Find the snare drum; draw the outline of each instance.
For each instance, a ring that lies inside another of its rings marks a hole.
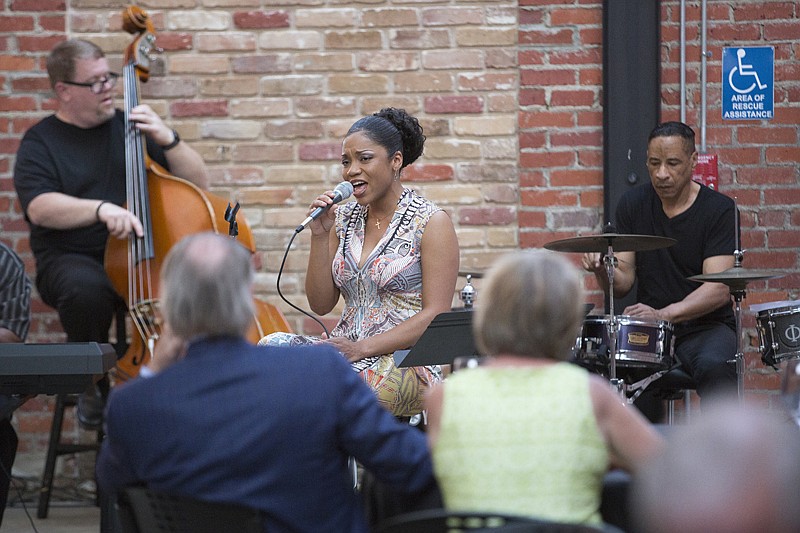
[[[795,306],[778,307],[759,311],[756,318],[763,363],[773,366],[781,362],[792,359],[800,358],[800,305]]]
[[[618,332],[617,337],[616,363],[617,367],[646,368],[656,371],[669,368],[672,364],[674,356],[673,335],[673,326],[669,321],[639,319],[624,315],[617,317]],[[608,365],[608,350],[610,345],[609,328],[611,321],[610,315],[590,315],[585,318],[581,334],[576,343],[576,358],[595,365]]]

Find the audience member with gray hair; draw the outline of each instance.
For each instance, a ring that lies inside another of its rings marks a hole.
[[[374,395],[334,347],[324,344],[302,347],[257,347],[244,339],[252,317],[252,269],[249,251],[229,237],[207,233],[189,236],[171,248],[161,272],[161,305],[165,322],[164,336],[159,340],[150,369],[155,373],[117,387],[110,395],[107,414],[107,434],[97,463],[98,481],[105,494],[112,494],[131,483],[145,483],[153,490],[182,494],[206,501],[237,503],[262,510],[265,531],[341,531],[366,533],[368,526],[348,468],[348,456],[354,457],[383,482],[405,492],[426,490],[433,485],[432,465],[423,432],[399,422],[378,403]]]
[[[664,452],[646,465],[635,475],[631,493],[631,510],[641,533],[699,533],[714,532],[737,533],[787,533],[800,531],[800,506],[797,499],[800,492],[800,431],[781,413],[744,405],[732,396],[727,401],[719,400],[712,405],[703,405],[703,412],[693,424],[676,428],[670,435]]]
[[[428,433],[434,459],[434,467],[446,508],[455,511],[486,511],[601,527],[600,509],[602,478],[612,464],[631,471],[661,448],[662,438],[635,408],[626,406],[606,380],[566,361],[585,312],[581,275],[565,257],[542,250],[512,253],[500,259],[488,273],[474,317],[474,334],[480,351],[491,358],[487,364],[453,373],[442,385],[433,388],[427,402],[429,420]]]

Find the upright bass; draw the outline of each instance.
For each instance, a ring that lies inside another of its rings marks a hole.
[[[114,375],[118,382],[137,376],[142,365],[147,363],[159,338],[161,319],[159,311],[159,275],[162,262],[170,248],[185,235],[206,231],[220,233],[226,224],[237,227],[240,243],[254,253],[255,247],[251,231],[245,219],[234,210],[233,219],[225,221],[227,202],[221,198],[202,190],[192,183],[174,176],[148,156],[144,136],[129,119],[130,110],[139,105],[139,83],[148,81],[150,59],[155,50],[155,33],[152,22],[141,8],[132,5],[123,12],[123,29],[136,36],[125,52],[123,65],[127,196],[127,208],[139,218],[145,231],[142,239],[132,235],[126,240],[110,237],[106,248],[105,267],[114,288],[124,298],[134,328],[125,354],[118,360]],[[280,309],[256,299],[256,312],[247,338],[254,342],[273,331],[291,331]]]

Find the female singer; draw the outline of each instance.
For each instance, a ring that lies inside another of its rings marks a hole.
[[[333,310],[342,294],[345,307],[339,322],[324,341],[335,345],[374,390],[380,402],[396,416],[405,417],[421,412],[426,387],[439,378],[432,367],[396,368],[392,352],[413,346],[435,316],[451,308],[459,262],[458,242],[451,219],[444,211],[401,183],[401,171],[422,154],[425,137],[418,120],[401,109],[386,108],[354,123],[345,137],[342,148],[342,178],[353,185],[355,201],[333,206],[309,225],[312,235],[305,287],[310,308],[322,316]],[[319,339],[276,332],[262,339],[261,344],[305,344]],[[333,191],[329,191],[313,201],[308,212],[332,204]]]

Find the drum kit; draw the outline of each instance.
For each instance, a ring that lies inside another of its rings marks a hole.
[[[608,367],[607,376],[614,387],[622,396],[632,403],[647,386],[670,370],[674,363],[673,326],[670,322],[645,320],[614,313],[614,298],[610,298],[610,315],[587,316],[575,347],[576,359],[601,368],[600,372],[606,374],[604,367]],[[615,258],[614,252],[630,251],[635,252],[654,250],[670,246],[676,242],[672,239],[657,236],[606,233],[558,240],[545,244],[545,248],[555,251],[581,253],[603,253],[609,287],[609,293],[613,295]],[[696,275],[687,278],[699,282],[715,282],[727,285],[734,300],[737,342],[737,352],[731,362],[735,363],[739,398],[743,398],[745,365],[742,343],[742,304],[748,283],[781,277],[786,274],[780,272],[742,268],[743,252],[739,250],[737,237],[734,267],[718,273]],[[770,359],[800,357],[800,308],[788,307],[768,310],[764,318],[759,314],[759,332],[762,354],[773,354]],[[617,376],[617,364],[626,369],[642,369],[650,375],[630,385]],[[783,349],[794,350],[785,355]]]
[[[576,362],[606,376],[621,396],[631,403],[652,383],[677,366],[674,354],[673,324],[668,321],[645,319],[614,313],[614,298],[609,298],[609,315],[587,315],[572,351]],[[800,302],[783,302],[787,305],[768,307],[758,311],[757,328],[763,362],[774,367],[779,363],[793,359],[800,359]],[[613,295],[615,267],[618,263],[614,252],[644,252],[668,247],[676,243],[674,239],[658,236],[610,233],[554,240],[543,246],[549,250],[573,253],[601,253],[608,279],[609,293]],[[733,267],[721,272],[697,275],[687,278],[694,281],[722,283],[727,286],[733,298],[737,340],[737,352],[730,362],[736,365],[738,398],[743,398],[745,365],[742,337],[742,303],[749,283],[783,277],[785,273],[774,271],[742,268],[744,252],[739,250],[738,237]],[[471,280],[482,278],[482,272],[459,272],[459,276],[466,278],[466,283],[459,294],[464,310],[472,310],[477,294]],[[618,366],[625,372],[628,382],[618,376]]]

